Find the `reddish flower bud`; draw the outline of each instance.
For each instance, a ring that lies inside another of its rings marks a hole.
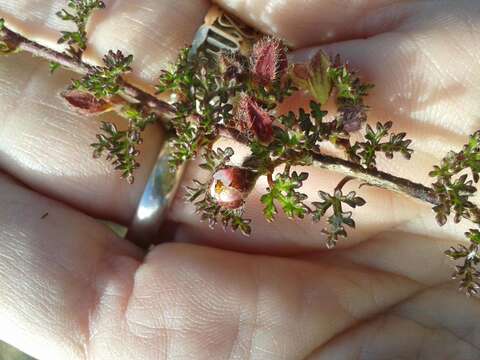
[[[285,74],[288,68],[288,61],[286,51],[284,45],[280,40],[271,38],[265,38],[256,43],[253,48],[252,57],[252,72],[254,76],[254,80],[263,86],[267,86],[279,79]]]
[[[219,64],[220,72],[226,80],[238,80],[244,72],[245,68],[237,57],[233,54],[222,54],[219,59]]]
[[[257,177],[255,173],[247,169],[236,167],[227,167],[217,171],[213,176],[212,182],[210,186],[210,196],[221,206],[228,209],[236,209],[243,206],[245,200],[253,188],[255,184]]]
[[[235,119],[237,123],[237,128],[244,133],[252,133],[257,139],[263,143],[268,144],[273,140],[273,119],[268,112],[261,108],[255,100],[248,96],[244,95],[238,104],[236,110]]]
[[[68,103],[71,107],[83,115],[91,116],[92,115],[98,115],[102,113],[106,112],[112,109],[112,105],[108,102],[102,99],[98,99],[90,93],[76,90],[65,90],[61,95]]]
[[[296,86],[308,93],[317,101],[321,104],[325,104],[327,102],[332,90],[332,82],[329,76],[328,71],[331,65],[331,63],[328,57],[321,49],[314,58],[307,64],[295,64],[292,71],[292,78]]]
[[[367,115],[366,110],[364,106],[359,105],[355,106],[347,107],[341,110],[341,117],[343,124],[344,130],[350,133],[355,132],[361,129],[362,125],[367,121]]]

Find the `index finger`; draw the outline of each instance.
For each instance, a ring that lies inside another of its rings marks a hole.
[[[282,1],[262,0],[251,1],[245,0],[213,0],[245,21],[256,26],[261,30],[284,39],[296,47],[302,47],[368,37],[389,30],[403,19],[407,13],[407,9],[402,7],[402,3],[411,3],[411,0],[370,0],[366,1],[348,0],[333,0],[311,1],[286,0]]]

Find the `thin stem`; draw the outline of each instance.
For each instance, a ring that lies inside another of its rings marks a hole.
[[[353,177],[373,186],[389,190],[435,205],[439,205],[439,200],[434,191],[430,188],[421,184],[380,171],[376,169],[365,168],[360,164],[355,163],[335,157],[312,152],[313,164],[315,167],[324,169],[342,174],[348,177]],[[237,130],[230,128],[221,128],[219,134],[224,137],[231,138],[243,144],[248,144],[248,139]],[[282,165],[284,161],[275,162],[275,167]]]
[[[343,187],[349,182],[355,179],[355,178],[351,176],[347,176],[343,178],[336,187],[335,190],[335,192],[340,191],[342,191]]]
[[[273,178],[273,175],[270,171],[267,175],[267,180],[270,188],[273,189],[275,185]]]
[[[358,164],[338,158],[312,152],[314,166],[343,174],[350,177],[354,177],[370,185],[407,195],[434,205],[439,204],[439,200],[432,189],[418,183],[373,169],[366,169]],[[22,50],[49,61],[56,62],[62,66],[81,75],[85,75],[94,68],[93,66],[30,40],[6,27],[0,31],[0,39],[9,44],[13,44],[17,49]],[[123,80],[122,79],[123,97],[131,103],[140,105],[145,112],[157,114],[165,124],[175,117],[175,109],[167,103]],[[235,129],[219,126],[219,135],[225,137],[232,138],[241,143],[248,144],[248,139]]]

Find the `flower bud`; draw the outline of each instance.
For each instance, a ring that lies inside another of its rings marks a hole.
[[[350,133],[355,132],[360,130],[362,126],[367,120],[367,115],[365,107],[360,105],[355,106],[344,107],[341,111],[341,117],[343,124],[344,130]]]
[[[332,90],[332,82],[329,75],[329,68],[331,67],[331,63],[327,54],[326,54],[321,49],[308,64],[297,64],[293,66],[292,77],[295,85],[300,89],[310,94],[315,100],[321,104],[325,104],[327,102]]]
[[[255,173],[248,169],[237,167],[227,167],[214,173],[211,185],[210,186],[210,195],[221,207],[229,209],[235,209],[239,208],[243,205],[246,198],[254,187],[257,177]]]
[[[251,59],[252,67],[252,71],[254,78],[260,85],[267,86],[280,79],[286,72],[288,68],[288,61],[286,51],[284,45],[280,40],[271,38],[266,38],[261,40],[254,45]]]
[[[261,142],[268,145],[273,139],[273,119],[268,112],[261,108],[255,100],[248,96],[244,95],[241,98],[237,106],[235,116],[236,125],[239,130],[245,133],[252,133]]]
[[[228,82],[230,80],[235,80],[239,79],[244,72],[244,67],[240,61],[240,60],[236,58],[234,54],[222,54],[219,58],[219,66],[220,72]]]
[[[100,114],[108,111],[112,109],[112,105],[108,102],[102,99],[98,99],[93,95],[87,92],[76,90],[65,90],[61,95],[68,103],[71,107],[83,115],[91,116]]]

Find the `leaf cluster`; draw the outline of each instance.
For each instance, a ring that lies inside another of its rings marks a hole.
[[[437,180],[432,186],[439,203],[433,207],[438,224],[442,227],[447,221],[449,216],[453,213],[453,219],[456,224],[465,218],[480,226],[480,209],[470,200],[477,192],[476,185],[480,179],[480,130],[471,135],[467,144],[458,152],[450,151],[440,164],[434,168],[429,175]],[[478,294],[480,289],[480,273],[477,268],[480,263],[480,230],[472,229],[465,234],[470,243],[468,247],[461,245],[457,249],[453,247],[446,251],[446,255],[455,260],[465,259],[463,265],[456,266],[454,276],[461,279],[460,288],[469,295]]]
[[[374,86],[373,84],[363,83],[355,71],[351,71],[349,64],[342,62],[338,54],[333,65],[328,70],[328,75],[337,91],[336,98],[339,109],[340,110],[345,107],[364,105],[364,99],[368,94],[368,93]]]
[[[433,208],[436,214],[437,220],[440,225],[444,225],[447,221],[448,216],[453,212],[454,216],[454,220],[457,224],[463,218],[467,218],[477,223],[480,223],[480,213],[478,208],[469,199],[477,192],[476,185],[480,179],[480,130],[470,136],[468,144],[466,144],[460,152],[450,151],[442,161],[440,165],[434,167],[433,171],[430,172],[430,176],[436,178],[435,182],[432,186],[439,199],[439,204]]]
[[[243,87],[243,85],[221,73],[219,64],[212,61],[201,52],[195,57],[189,56],[190,48],[186,48],[180,54],[173,68],[162,73],[157,88],[158,94],[173,94],[174,99],[173,104],[176,109],[176,116],[171,123],[172,128],[177,136],[172,141],[173,165],[177,166],[186,161],[195,158],[201,146],[211,144],[216,138],[219,124],[224,124],[232,115],[233,108],[231,101]]]
[[[81,59],[83,53],[86,49],[87,45],[87,36],[86,29],[87,23],[92,13],[96,10],[105,8],[105,2],[98,0],[69,0],[67,4],[68,8],[57,12],[56,14],[61,20],[73,22],[76,26],[76,31],[61,31],[62,35],[58,41],[59,45],[64,43],[68,44],[67,54],[76,59]]]
[[[356,224],[352,217],[352,211],[343,211],[343,204],[347,205],[352,208],[360,207],[366,204],[364,199],[356,195],[356,192],[350,192],[346,195],[343,194],[342,190],[336,189],[332,196],[324,191],[319,191],[319,195],[322,201],[318,202],[313,202],[312,205],[317,209],[313,211],[313,219],[316,223],[321,220],[329,209],[332,209],[333,214],[327,218],[328,226],[321,231],[327,235],[327,239],[326,244],[329,249],[335,247],[340,237],[347,237],[345,226],[355,228]]]
[[[234,154],[234,150],[230,147],[224,148],[226,149],[219,148],[209,151],[205,151],[204,158],[204,162],[199,167],[203,169],[211,172],[212,173],[219,169],[224,168],[231,159]]]
[[[290,112],[284,115],[279,116],[277,120],[280,126],[275,126],[273,140],[269,145],[262,144],[257,141],[251,141],[250,146],[251,156],[245,164],[266,173],[272,170],[278,164],[285,163],[291,166],[297,165],[304,166],[312,165],[312,151],[318,151],[320,143],[334,134],[339,134],[340,132],[336,132],[336,122],[324,122],[323,120],[328,112],[322,110],[319,104],[315,101],[311,101],[310,106],[310,113],[301,108],[298,113]]]
[[[302,219],[308,213],[309,209],[305,202],[309,196],[298,191],[303,185],[304,181],[309,177],[308,173],[304,172],[300,173],[294,172],[291,175],[287,173],[282,173],[277,175],[276,178],[267,190],[269,192],[261,197],[261,201],[264,205],[264,214],[267,221],[272,222],[278,213],[277,204],[281,207],[286,216],[291,219],[296,218]]]
[[[123,75],[131,71],[131,65],[133,61],[133,56],[131,55],[126,56],[120,51],[115,52],[111,50],[104,56],[103,61],[106,66],[100,67],[98,66],[93,68],[85,77],[78,80],[74,80],[71,87],[77,90],[91,93],[93,95],[98,99],[103,99],[118,94],[122,89],[122,84],[121,80]]]
[[[157,118],[155,114],[144,115],[139,110],[132,106],[127,106],[122,110],[123,115],[128,121],[128,126],[126,130],[119,130],[115,124],[106,122],[102,122],[101,129],[101,133],[97,135],[97,143],[91,144],[94,149],[93,158],[98,158],[105,154],[107,159],[112,162],[116,170],[120,171],[123,177],[130,183],[134,183],[134,172],[140,166],[136,159],[140,153],[137,147],[143,143],[142,134],[148,126],[156,122]]]
[[[362,164],[368,168],[376,168],[377,153],[383,153],[388,159],[392,159],[395,153],[399,153],[409,160],[414,151],[410,147],[412,141],[406,138],[406,133],[402,132],[397,134],[389,132],[394,124],[391,121],[384,124],[378,122],[374,130],[368,123],[366,127],[365,141],[361,142],[357,142],[348,150],[348,154],[351,160]]]
[[[460,289],[470,295],[477,295],[480,290],[480,272],[476,269],[480,263],[480,231],[476,229],[472,229],[464,234],[470,242],[470,244],[467,248],[465,245],[460,245],[456,248],[452,247],[444,253],[453,260],[464,259],[464,264],[455,266],[455,271],[452,278],[461,278]]]

